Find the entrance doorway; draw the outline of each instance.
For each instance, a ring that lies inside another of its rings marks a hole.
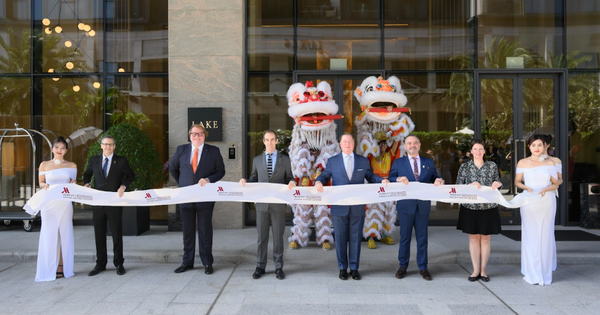
[[[524,158],[530,154],[526,143],[529,136],[533,134],[550,134],[555,138],[549,150],[549,154],[557,157],[566,163],[566,141],[567,133],[566,114],[567,106],[565,98],[565,83],[566,71],[524,71],[515,72],[502,70],[491,70],[475,71],[474,129],[476,138],[481,138],[486,144],[486,155],[498,165],[503,186],[501,190],[507,199],[512,199],[517,192],[514,185],[516,166],[519,160]],[[500,207],[502,224],[521,224],[519,209],[511,209]],[[559,198],[557,213],[557,223],[565,218],[567,198]],[[562,185],[559,189],[559,195],[566,197],[566,185]],[[565,164],[562,173],[566,173]]]

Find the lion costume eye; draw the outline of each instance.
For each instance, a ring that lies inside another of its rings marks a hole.
[[[368,86],[365,90],[365,92],[372,92],[374,89],[374,87],[372,86]]]

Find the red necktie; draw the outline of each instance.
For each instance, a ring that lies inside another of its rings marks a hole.
[[[194,151],[192,160],[191,165],[194,173],[195,173],[197,168],[198,162],[198,149],[197,147]]]
[[[413,162],[414,176],[417,182],[419,179],[419,171],[418,167],[417,160],[416,158],[413,158]]]

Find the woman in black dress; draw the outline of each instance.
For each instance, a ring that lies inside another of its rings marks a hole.
[[[469,249],[473,267],[473,272],[467,279],[472,282],[481,279],[486,282],[490,280],[487,274],[486,269],[490,254],[490,236],[493,234],[499,234],[501,230],[500,218],[497,204],[491,203],[487,203],[471,204],[461,204],[459,214],[457,229],[469,234]],[[484,160],[485,150],[482,140],[473,140],[471,144],[471,150],[472,160],[461,165],[457,177],[456,184],[466,184],[473,185],[480,189],[483,186],[491,186],[492,189],[497,189],[502,186],[499,180],[498,166],[493,162]]]

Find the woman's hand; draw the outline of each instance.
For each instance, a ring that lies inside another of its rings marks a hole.
[[[522,189],[530,193],[533,193],[532,189],[526,186]]]
[[[40,188],[47,190],[49,188],[49,184],[45,183],[40,183]]]
[[[491,188],[494,190],[495,190],[501,187],[502,185],[503,184],[497,181],[494,181],[492,184]]]
[[[471,185],[476,186],[478,190],[479,189],[481,188],[481,184],[477,182],[473,182],[468,185]]]

